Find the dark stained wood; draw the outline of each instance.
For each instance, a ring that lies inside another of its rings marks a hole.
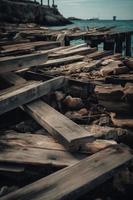
[[[115,75],[111,76],[107,76],[105,79],[106,83],[121,84],[125,84],[129,82],[129,83],[133,83],[133,74],[124,74],[117,76]]]
[[[17,89],[13,87],[13,89],[9,92],[4,93],[1,95],[0,96],[0,114],[2,114],[13,109],[18,107],[29,102],[41,97],[42,96],[47,94],[62,87],[66,84],[66,79],[63,77],[59,77],[57,78],[56,78],[49,80],[45,82],[38,82],[30,83],[29,85],[28,81],[25,85],[20,86]]]
[[[36,100],[36,101],[30,103],[24,106],[25,111],[31,115],[40,125],[44,128],[54,137],[58,139],[60,143],[73,150],[76,150],[80,148],[81,144],[89,142],[94,140],[93,136],[89,132],[82,128],[78,125],[54,109],[44,102],[40,100]]]
[[[13,85],[20,85],[26,83],[26,80],[21,77],[18,75],[12,72],[6,72],[8,73],[4,73],[0,75],[0,77],[10,84]]]
[[[18,70],[26,68],[31,68],[29,67],[37,66],[43,63],[47,60],[47,54],[45,53],[36,53],[32,54],[26,55],[14,57],[8,57],[0,58],[0,74],[2,73]]]
[[[88,157],[74,165],[63,169],[38,181],[33,183],[7,195],[0,200],[30,200],[39,200],[43,199],[48,200],[68,200],[72,199],[75,200],[82,196],[114,175],[120,167],[124,165],[133,159],[133,155],[131,153],[129,149],[119,146],[109,148],[97,153],[92,156]]]
[[[126,56],[131,56],[131,34],[128,34],[127,32],[126,37]]]

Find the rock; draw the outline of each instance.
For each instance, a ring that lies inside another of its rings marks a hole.
[[[88,115],[88,110],[85,108],[83,108],[79,110],[78,113],[82,116]]]
[[[44,25],[53,25],[51,26],[57,25],[55,26],[62,25],[71,24],[72,22],[62,16],[56,8],[46,6],[42,6],[39,4],[29,1],[21,1],[17,2],[8,0],[1,0],[0,3],[0,20],[1,22],[18,23],[34,23]]]
[[[112,113],[110,114],[111,118],[112,121],[114,126],[124,128],[133,128],[133,118],[117,118],[115,113]]]
[[[104,60],[101,64],[103,66],[105,66],[109,64],[115,60],[112,59],[108,59]]]
[[[133,102],[133,83],[127,83],[125,86],[124,91],[123,89],[124,93],[123,98],[124,99],[128,102]]]
[[[63,102],[65,106],[66,106],[71,109],[78,109],[82,107],[83,105],[82,99],[80,98],[74,98],[69,95],[69,96],[66,97]]]
[[[123,92],[123,87],[122,89],[121,85],[104,84],[103,84],[101,85],[96,85],[95,90],[96,95],[99,101],[100,100],[118,101],[121,100],[122,97],[124,93]]]
[[[133,70],[133,58],[129,58],[131,59],[126,59],[123,61],[126,66],[130,69]]]
[[[109,147],[110,146],[115,145],[118,143],[113,140],[105,140],[101,139],[103,140],[97,139],[96,141],[82,145],[81,147],[81,151],[88,152],[90,152],[90,154],[95,154],[93,153],[99,152],[99,151]]]
[[[31,119],[31,120],[24,121],[19,123],[20,124],[15,125],[15,127],[12,127],[13,129],[19,132],[24,133],[29,132],[33,132],[39,129],[41,127],[35,122],[37,121],[35,121]]]
[[[112,99],[108,100],[99,100],[99,104],[105,108],[106,108],[106,111],[110,112],[114,112],[118,114],[132,114],[133,109],[131,104],[121,101],[112,101]]]
[[[129,131],[125,129],[112,127],[107,126],[91,125],[87,126],[89,125],[82,125],[82,127],[83,127],[89,132],[94,135],[95,138],[98,139],[112,140],[119,141],[123,139],[123,141],[128,138],[132,139],[133,141],[133,136],[132,132]]]
[[[126,66],[121,66],[123,67],[119,67],[115,69],[114,68],[113,74],[116,75],[128,73],[130,71],[128,67]]]
[[[127,70],[128,73],[128,69],[127,68],[123,68],[123,64],[122,61],[113,61],[111,62],[106,66],[102,67],[101,71],[100,69],[100,73],[103,77],[104,76],[112,75],[116,73],[118,74],[119,71],[120,75],[122,73],[124,73],[122,72]],[[119,68],[121,69],[118,69]]]
[[[57,101],[61,101],[65,98],[65,94],[64,93],[60,91],[56,91],[55,93],[56,99]]]

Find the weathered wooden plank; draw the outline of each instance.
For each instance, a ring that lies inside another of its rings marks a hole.
[[[8,133],[1,135],[0,140],[1,143],[8,147],[9,146],[15,148],[17,147],[22,148],[33,148],[56,151],[56,150],[61,151],[69,152],[68,151],[63,145],[58,143],[54,138],[50,136],[48,132],[46,130],[42,129],[37,132],[34,133],[36,134],[25,133],[25,134],[12,131]],[[115,141],[111,140],[99,140],[98,138],[98,140],[84,144],[81,147],[77,153],[79,152],[80,153],[86,154],[87,157],[88,153],[90,155],[108,147],[117,144]],[[103,131],[102,127],[101,128]],[[90,131],[92,131],[91,129]],[[89,131],[89,128],[88,129]],[[96,130],[97,132],[97,129]]]
[[[75,49],[65,52],[62,53],[58,52],[60,53],[55,53],[55,54],[48,56],[53,59],[54,59],[66,57],[76,55],[84,55],[92,53],[96,51],[96,48],[93,48],[84,47],[76,49]]]
[[[34,50],[45,50],[53,48],[58,47],[60,46],[60,42],[54,41],[38,41],[34,42],[24,43],[19,44],[11,45],[2,46],[3,52],[6,51],[4,52],[8,51],[12,51],[23,50],[30,49],[34,48]]]
[[[2,73],[18,70],[26,68],[31,68],[29,67],[37,66],[43,63],[47,60],[47,54],[45,53],[36,53],[32,54],[26,55],[14,57],[8,57],[0,58],[0,74]]]
[[[42,166],[53,166],[64,167],[72,165],[76,163],[82,159],[86,157],[86,155],[79,153],[72,154],[66,151],[48,149],[27,147],[23,147],[19,148],[20,147],[14,148],[10,148],[12,147],[7,148],[7,146],[5,152],[4,150],[0,152],[0,163],[10,163],[27,165]]]
[[[79,55],[75,55],[77,56],[72,56],[64,58],[55,59],[53,60],[49,60],[46,62],[40,65],[40,68],[43,67],[41,68],[45,67],[58,66],[66,64],[68,64],[79,61],[81,61],[86,57]]]
[[[64,86],[65,85],[67,80],[63,77],[60,77],[56,78],[49,80],[45,82],[37,82],[29,84],[27,82],[25,86],[24,85],[16,89],[14,87],[13,90],[7,93],[0,95],[0,114],[2,114],[15,108],[17,108],[17,107],[27,103],[51,92],[52,91],[56,90]]]
[[[79,149],[81,144],[86,143],[95,139],[94,138],[89,132],[82,128],[78,125],[54,109],[44,102],[40,100],[36,100],[36,101],[30,103],[24,106],[26,112],[30,114],[39,124],[49,132],[52,136],[56,138],[62,143],[72,150]]]
[[[86,57],[93,59],[97,59],[104,58],[105,57],[113,54],[113,51],[100,51],[102,52],[98,51],[96,52],[95,52],[91,54],[90,54]]]
[[[117,75],[108,76],[105,78],[105,82],[107,83],[120,84],[133,83],[133,74],[121,74],[123,75],[115,76]]]
[[[133,118],[131,118],[127,116],[125,118],[121,117],[123,118],[119,117],[118,116],[117,118],[116,113],[112,113],[110,114],[113,125],[117,127],[125,128],[132,129],[133,127]]]
[[[26,80],[24,79],[20,76],[12,72],[6,72],[8,73],[4,73],[0,75],[0,77],[10,84],[13,85],[20,85],[26,83]]]
[[[114,147],[116,148],[109,148],[97,153],[92,156],[88,157],[74,165],[63,169],[44,178],[40,179],[40,180],[22,188],[17,191],[11,193],[0,199],[3,200],[21,200],[25,199],[26,200],[30,199],[39,200],[43,199],[48,200],[62,200],[60,199],[66,200],[71,199],[76,200],[81,196],[87,193],[94,188],[104,182],[115,174],[119,168],[127,163],[133,159],[133,155],[131,153],[129,149],[119,146]]]

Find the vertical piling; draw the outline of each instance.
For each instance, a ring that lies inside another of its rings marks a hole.
[[[115,42],[113,38],[109,39],[105,39],[104,44],[104,50],[110,50],[114,51]]]
[[[119,34],[118,33],[115,39],[116,44],[115,49],[115,53],[122,53],[123,47],[123,37]]]
[[[64,42],[65,46],[70,46],[70,40],[68,36],[65,36],[64,40],[66,40]]]
[[[98,41],[94,39],[92,39],[90,43],[90,45],[93,49],[95,46],[98,50]]]
[[[131,56],[131,34],[129,33],[130,34],[126,34],[125,43],[126,41],[126,56]]]
[[[50,0],[48,0],[48,7],[50,7]]]

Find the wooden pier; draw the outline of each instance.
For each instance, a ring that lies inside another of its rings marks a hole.
[[[133,144],[133,109],[132,105],[133,97],[133,57],[122,57],[123,47],[123,43],[127,44],[126,51],[126,55],[131,55],[131,36],[133,32],[119,32],[115,33],[112,28],[102,28],[83,31],[76,28],[68,30],[64,29],[60,31],[37,27],[32,24],[24,27],[14,25],[12,29],[9,25],[0,25],[0,34],[1,38],[0,43],[0,200],[19,200],[23,199],[32,200],[44,199],[51,200],[71,199],[78,200],[95,197],[91,199],[102,198],[104,188],[107,192],[105,196],[113,199],[112,191],[121,198],[123,194],[120,189],[128,196],[128,191],[132,192],[132,179],[133,173],[132,164],[133,156],[132,152]],[[70,45],[70,40],[75,40],[81,38],[86,42],[78,45]],[[104,49],[99,51],[97,45],[104,42]]]

